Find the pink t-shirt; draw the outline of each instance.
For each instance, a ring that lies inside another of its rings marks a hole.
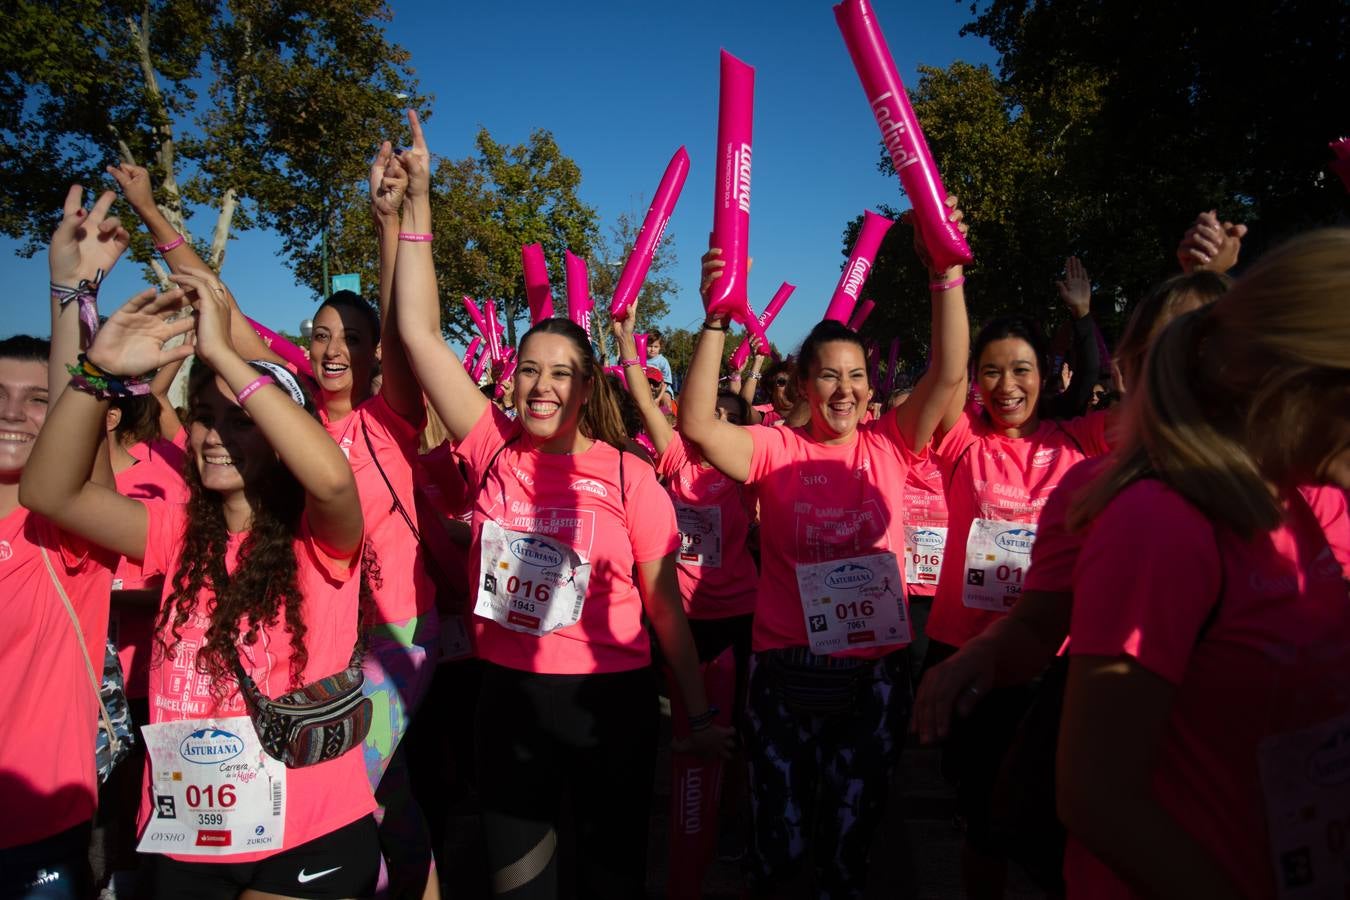
[[[475,615],[475,637],[480,657],[501,666],[545,674],[583,674],[634,670],[650,664],[650,645],[642,623],[642,602],[633,577],[633,565],[658,560],[676,551],[680,544],[672,502],[657,481],[653,468],[629,453],[623,463],[625,496],[621,498],[619,482],[620,451],[599,440],[583,454],[556,454],[519,451],[520,425],[491,404],[456,450],[466,461],[474,491],[487,478],[474,506],[474,543],[470,558],[472,596],[481,577],[479,553],[483,523],[490,518],[506,529],[543,535],[571,546],[591,569],[580,621],[539,637],[512,630]]]
[[[52,582],[39,550],[44,546],[78,617],[95,674],[101,675],[108,616],[108,599],[115,557],[61,531],[49,521],[20,507],[0,520],[0,610],[3,614],[4,638],[0,644],[0,719],[8,730],[0,745],[0,807],[7,813],[0,817],[0,848],[11,848],[42,840],[93,818],[98,785],[95,763],[95,745],[99,716],[96,696],[71,620]]]
[[[761,574],[753,628],[754,651],[809,646],[795,567],[889,551],[895,554],[902,581],[896,590],[903,597],[903,486],[915,456],[903,443],[894,414],[876,421],[858,427],[856,440],[844,445],[825,445],[810,438],[805,428],[749,426],[754,447],[747,484],[753,486],[760,503]],[[903,645],[888,645],[846,652],[838,655],[877,658]]]
[[[1176,687],[1153,777],[1154,795],[1163,808],[1201,844],[1247,898],[1273,898],[1275,888],[1258,760],[1262,739],[1295,731],[1344,715],[1350,710],[1350,594],[1342,561],[1350,558],[1350,532],[1343,495],[1330,488],[1308,488],[1289,503],[1286,524],[1247,542],[1216,528],[1180,495],[1156,480],[1144,480],[1123,490],[1093,523],[1075,569],[1071,654],[1130,658]],[[1064,865],[1070,898],[1135,897],[1107,867],[1071,838]]]
[[[921,526],[925,528],[945,528],[948,523],[947,505],[941,469],[930,454],[915,460],[908,473],[904,491],[904,523],[908,526]],[[937,590],[937,581],[909,580],[907,584],[909,596],[934,596]]]
[[[983,415],[966,411],[937,445],[932,455],[944,474],[949,518],[945,560],[927,629],[930,638],[959,648],[982,631],[1003,613],[966,606],[963,599],[968,566],[965,557],[972,524],[977,517],[997,521],[1020,522],[1034,526],[1045,503],[1066,472],[1079,460],[1108,452],[1105,412],[1060,422],[1042,421],[1034,434],[1020,438],[1008,438],[997,431]]]
[[[758,572],[748,549],[748,536],[755,509],[741,486],[701,460],[696,449],[677,433],[670,440],[658,464],[658,470],[675,505],[682,533],[688,531],[690,544],[677,555],[677,575],[686,612],[690,618],[712,619],[751,614],[754,610],[757,594]]]
[[[133,499],[186,503],[190,495],[181,471],[186,453],[177,444],[160,439],[131,446],[127,451],[138,462],[114,476],[118,492]],[[110,613],[109,634],[117,648],[124,677],[126,697],[134,699],[147,697],[147,666],[154,626],[155,610],[115,605]],[[114,575],[113,590],[160,590],[163,578],[147,579],[138,562],[121,557]]]
[[[1053,593],[1068,593],[1072,591],[1073,573],[1085,536],[1068,528],[1068,518],[1073,505],[1083,492],[1105,469],[1109,462],[1108,457],[1098,456],[1080,461],[1067,471],[1044,505],[1038,523],[1036,540],[1031,553],[1031,566],[1026,575],[1024,589]]]
[[[294,546],[298,566],[297,581],[304,598],[302,612],[308,661],[300,679],[307,684],[343,670],[349,662],[356,639],[359,595],[359,551],[349,557],[337,558],[319,544],[303,525]],[[287,799],[284,849],[291,849],[359,819],[376,809],[359,746],[333,761],[287,770]],[[189,621],[180,629],[181,639],[171,660],[157,646],[150,665],[149,708],[151,724],[195,718],[248,715],[244,700],[235,684],[223,697],[214,696],[210,676],[196,670],[196,654],[210,625],[206,607],[212,595],[204,590]],[[187,507],[173,503],[147,502],[147,551],[143,570],[166,577],[164,604],[168,602],[184,548]],[[255,645],[240,644],[241,663],[266,696],[276,697],[293,690],[290,678],[291,637],[285,630],[284,612],[275,626],[263,629]],[[281,850],[183,858],[234,863],[256,861]],[[233,572],[246,533],[230,534],[226,554],[226,570]],[[147,771],[139,819],[143,826],[152,811]]]
[[[340,420],[330,421],[321,410],[321,418],[329,434],[336,440],[351,465],[360,496],[366,531],[366,540],[378,559],[380,579],[372,584],[377,624],[406,625],[435,606],[435,586],[426,570],[417,538],[396,508],[380,467],[415,525],[417,520],[413,480],[413,464],[417,457],[420,430],[399,415],[377,393]],[[372,445],[378,457],[378,468],[369,451]]]
[[[467,613],[472,611],[466,604],[468,589],[468,550],[453,542],[443,523],[453,519],[468,520],[471,516],[468,484],[461,473],[458,458],[451,450],[448,441],[418,457],[413,473],[421,533],[431,555],[427,569],[438,589],[436,596],[441,613]]]

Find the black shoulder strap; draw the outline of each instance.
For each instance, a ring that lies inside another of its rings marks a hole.
[[[419,531],[394,489],[390,480],[379,461],[379,459],[363,421],[361,427],[362,434],[369,451],[370,457],[380,474],[391,497],[392,502],[391,511],[398,511],[420,544],[422,539]]]

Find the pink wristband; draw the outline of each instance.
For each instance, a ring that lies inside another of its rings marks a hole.
[[[620,364],[625,367],[632,366],[642,366],[641,360],[634,358],[629,359],[621,359]]]
[[[244,387],[238,394],[236,399],[240,406],[242,407],[247,399],[253,395],[260,388],[268,384],[276,384],[272,376],[264,375],[259,377]]]
[[[964,276],[960,276],[948,282],[934,282],[929,285],[931,291],[937,292],[941,292],[953,289],[964,284],[965,280]]]
[[[401,241],[415,242],[420,243],[433,241],[433,233],[418,233],[400,232],[397,238]]]
[[[185,238],[180,234],[174,239],[164,244],[160,244],[155,246],[156,251],[161,254],[165,254],[181,246],[185,243]]]

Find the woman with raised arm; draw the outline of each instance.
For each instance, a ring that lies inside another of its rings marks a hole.
[[[1134,428],[1069,514],[1069,526],[1086,535],[1074,576],[1068,678],[1059,738],[1057,803],[1070,835],[1064,870],[1070,899],[1340,897],[1350,883],[1343,863],[1345,816],[1350,806],[1350,782],[1345,779],[1350,713],[1350,533],[1345,494],[1350,478],[1350,228],[1306,233],[1262,257],[1218,301],[1177,318],[1156,338],[1127,409]]]
[[[910,642],[904,583],[896,555],[904,549],[900,494],[916,450],[921,452],[963,383],[969,334],[960,267],[932,273],[933,361],[909,403],[875,421],[859,425],[872,395],[860,336],[838,322],[824,321],[809,334],[799,353],[796,386],[809,407],[809,423],[799,427],[734,427],[715,415],[715,386],[727,324],[725,317],[711,315],[705,322],[691,363],[679,422],[681,431],[723,475],[756,488],[761,510],[761,571],[753,629],[753,652],[747,712],[752,801],[751,877],[756,894],[773,896],[814,869],[814,886],[821,896],[860,896],[865,885],[868,854],[901,746],[911,696],[905,647]],[[704,296],[723,265],[715,247],[704,258]],[[952,222],[962,219],[952,197]]]
[[[400,331],[418,379],[441,417],[476,489],[471,557],[477,648],[485,664],[477,727],[483,819],[494,891],[514,897],[556,897],[559,889],[557,851],[561,812],[570,806],[578,897],[635,897],[645,893],[647,829],[656,740],[657,706],[643,613],[649,619],[690,715],[692,751],[727,753],[732,733],[713,724],[675,580],[674,556],[679,544],[674,511],[651,468],[618,448],[627,443],[610,387],[583,329],[566,319],[548,319],[529,329],[519,344],[513,390],[519,417],[512,421],[484,397],[443,339],[430,243],[412,239],[400,241],[395,275]],[[401,233],[415,236],[431,232],[429,153],[415,114],[410,113],[414,144],[396,160],[409,176]]]
[[[349,462],[357,480],[366,526],[366,570],[376,606],[365,665],[365,689],[375,704],[376,715],[365,745],[366,771],[381,807],[377,817],[388,869],[390,897],[438,897],[426,822],[412,795],[405,760],[396,750],[429,686],[438,651],[439,618],[435,609],[435,588],[424,562],[413,491],[413,469],[425,416],[423,399],[409,368],[391,311],[393,274],[403,187],[398,170],[385,173],[393,149],[384,141],[372,163],[369,178],[371,212],[380,258],[379,311],[354,291],[340,291],[327,298],[314,315],[307,373],[317,386],[320,419]],[[207,280],[216,290],[225,288],[155,206],[146,170],[125,164],[110,170],[175,273]],[[263,342],[226,290],[232,308],[231,337],[242,356],[289,364]],[[371,380],[377,364],[382,375],[379,391],[372,392]]]
[[[151,726],[145,730],[150,757],[142,803],[142,852],[158,852],[155,895],[234,898],[247,890],[298,898],[365,895],[373,888],[379,862],[372,801],[358,748],[339,741],[309,759],[290,759],[291,743],[253,725],[265,701],[319,681],[357,691],[358,604],[362,517],[353,475],[294,377],[282,368],[246,362],[229,342],[229,303],[211,284],[191,278],[183,280],[195,292],[197,360],[191,379],[187,477],[192,498],[187,505],[132,500],[87,478],[111,396],[194,347],[164,351],[163,342],[193,326],[189,318],[167,323],[163,315],[181,305],[185,292],[141,293],[108,320],[48,420],[21,486],[23,503],[88,541],[141,562],[142,572],[165,574],[165,596],[158,616],[149,690]]]

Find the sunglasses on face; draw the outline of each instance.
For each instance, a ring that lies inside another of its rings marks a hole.
[[[786,387],[789,383],[789,379],[785,377],[779,377],[774,379],[773,385],[777,387]]]

